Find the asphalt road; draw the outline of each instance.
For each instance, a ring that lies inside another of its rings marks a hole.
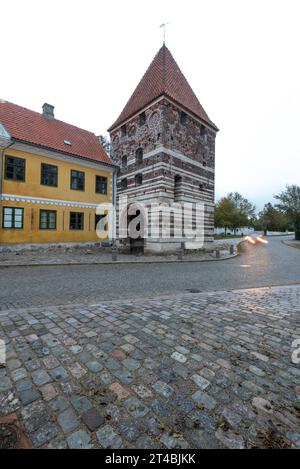
[[[269,237],[269,245],[251,245],[244,243],[243,251],[238,257],[228,260],[214,262],[129,265],[109,265],[73,266],[13,267],[0,269],[0,309],[4,310],[31,306],[56,305],[71,303],[93,303],[105,300],[122,298],[149,297],[185,293],[189,291],[202,291],[225,290],[276,285],[300,284],[300,250],[284,245],[281,237]]]

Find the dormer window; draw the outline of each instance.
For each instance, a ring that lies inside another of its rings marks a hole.
[[[146,121],[146,117],[145,112],[142,112],[139,116],[139,122],[140,126],[141,126],[145,125]]]
[[[141,165],[143,161],[143,150],[142,148],[138,148],[136,151],[136,163],[137,165]]]
[[[183,111],[181,111],[180,116],[180,121],[181,125],[186,125],[187,119],[187,114]]]
[[[127,135],[127,129],[126,124],[122,126],[121,129],[121,133],[123,137]]]

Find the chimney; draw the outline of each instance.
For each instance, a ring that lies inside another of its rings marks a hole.
[[[43,111],[43,116],[44,116],[49,119],[54,119],[54,106],[50,105],[51,104],[44,103],[42,107]]]

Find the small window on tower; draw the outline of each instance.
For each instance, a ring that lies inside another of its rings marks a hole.
[[[137,165],[141,165],[143,161],[143,150],[142,148],[138,148],[136,151],[136,163]]]
[[[122,189],[126,189],[127,187],[127,179],[125,178],[121,180],[121,187]]]
[[[126,136],[127,134],[127,129],[126,124],[122,126],[121,129],[122,136]]]
[[[126,168],[127,166],[127,157],[125,154],[122,158],[122,168]]]
[[[187,119],[187,114],[185,112],[181,111],[180,116],[180,122],[182,125],[186,125]]]
[[[206,127],[203,125],[201,125],[200,130],[200,134],[201,136],[205,136],[206,134]]]
[[[145,112],[142,112],[139,117],[139,122],[142,127],[146,122],[146,117]]]
[[[143,179],[143,178],[142,174],[137,174],[135,177],[135,185],[137,186],[142,185]]]

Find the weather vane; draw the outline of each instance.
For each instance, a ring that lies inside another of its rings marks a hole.
[[[165,44],[166,28],[166,26],[170,23],[164,23],[160,25],[160,28],[163,28],[163,44]]]

